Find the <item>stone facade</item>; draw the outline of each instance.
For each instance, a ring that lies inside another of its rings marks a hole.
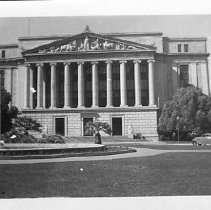
[[[83,118],[93,118],[97,117],[100,121],[107,122],[112,126],[112,118],[122,118],[122,135],[127,137],[128,131],[128,127],[132,124],[132,129],[134,133],[140,133],[148,138],[157,139],[157,109],[152,108],[147,110],[145,108],[135,109],[137,110],[124,109],[120,110],[116,108],[112,108],[108,110],[103,109],[99,110],[99,109],[94,110],[92,109],[86,110],[82,109],[78,109],[77,112],[73,110],[64,110],[44,111],[46,110],[40,111],[32,111],[24,112],[25,115],[34,119],[35,119],[42,124],[48,126],[48,133],[54,133],[55,129],[55,118],[64,118],[65,122],[65,136],[84,136],[84,127]],[[108,134],[102,133],[103,136],[106,136]]]
[[[97,118],[110,124],[113,129],[113,135],[120,135],[127,136],[129,126],[136,133],[140,133],[149,138],[157,139],[157,111],[163,106],[166,101],[171,99],[177,88],[191,84],[200,88],[209,96],[211,87],[209,65],[210,61],[208,40],[204,37],[194,38],[174,38],[164,37],[162,33],[124,33],[96,34],[87,29],[79,35],[35,37],[23,37],[18,39],[19,43],[14,45],[0,45],[0,52],[2,56],[0,60],[0,69],[4,77],[4,86],[12,95],[11,105],[17,106],[24,114],[37,120],[47,128],[49,133],[62,133],[67,136],[85,136],[84,126],[87,121]]]

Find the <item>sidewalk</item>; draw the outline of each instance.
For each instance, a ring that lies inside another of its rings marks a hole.
[[[177,152],[182,153],[186,152],[187,153],[211,153],[211,150],[162,150],[143,148],[134,148],[138,151],[137,152],[121,154],[112,155],[100,156],[96,156],[76,157],[59,158],[43,159],[36,159],[16,160],[0,160],[0,165],[15,164],[27,164],[46,163],[58,163],[65,162],[84,161],[98,161],[111,160],[129,158],[135,158],[149,156],[158,155],[166,153],[172,153]]]
[[[0,165],[3,164],[26,164],[45,163],[52,163],[63,162],[82,161],[89,161],[106,160],[110,160],[126,158],[132,158],[146,156],[161,154],[165,152],[167,152],[166,151],[150,149],[142,148],[136,148],[137,152],[121,154],[112,155],[100,156],[95,156],[77,157],[58,158],[44,159],[36,159],[18,160],[0,160]]]

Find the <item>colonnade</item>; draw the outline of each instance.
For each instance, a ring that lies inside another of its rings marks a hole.
[[[44,67],[43,63],[36,64],[37,70],[37,109],[45,108],[45,101],[46,93],[45,89],[46,87],[44,75]],[[70,62],[63,63],[64,67],[64,109],[72,108],[72,104],[73,98],[71,95],[71,83],[70,85],[71,69]],[[119,61],[120,69],[120,107],[127,107],[127,87],[126,66],[127,60],[124,60]],[[137,107],[142,106],[141,95],[141,60],[134,60],[134,76],[135,106]],[[98,61],[93,61],[95,62],[91,62],[92,68],[92,108],[99,108],[99,91],[98,68]],[[30,93],[30,89],[32,85],[33,77],[33,71],[30,64],[26,64],[25,91],[25,108],[27,109],[33,107],[32,103],[32,97]],[[57,103],[56,91],[57,79],[56,77],[57,63],[50,63],[51,68],[50,85],[50,109],[55,109]],[[78,62],[78,104],[77,108],[85,108],[84,97],[84,62]],[[112,96],[112,60],[107,60],[109,61],[105,61],[106,65],[106,83],[107,103],[106,107],[113,107]],[[149,98],[149,106],[155,106],[154,95],[154,60],[148,60],[148,76]]]

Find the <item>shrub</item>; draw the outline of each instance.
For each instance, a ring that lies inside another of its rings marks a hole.
[[[146,140],[146,137],[144,136],[140,133],[135,133],[133,136],[134,139]]]
[[[44,143],[46,144],[51,143],[62,144],[66,143],[65,138],[59,135],[55,135],[45,136],[45,138],[36,139],[34,136],[26,133],[22,133],[18,132],[17,133],[13,132],[8,132],[6,133],[1,135],[1,140],[2,140],[6,143]],[[17,137],[13,138],[12,138],[10,137],[14,135]]]
[[[55,143],[62,144],[66,143],[65,138],[60,135],[48,135],[50,136],[46,136],[45,138],[38,139],[37,142],[40,143]]]
[[[36,143],[37,141],[35,137],[31,135],[24,133],[6,132],[8,133],[3,134],[1,138],[3,140],[4,140],[5,143]],[[17,137],[14,138],[10,138],[14,135]]]
[[[33,136],[29,134],[27,135],[23,135],[22,138],[22,143],[36,143],[37,141],[37,139]]]

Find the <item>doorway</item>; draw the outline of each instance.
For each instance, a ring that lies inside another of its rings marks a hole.
[[[55,118],[55,134],[63,135],[64,137],[65,133],[65,118],[61,118],[63,117],[59,118]]]
[[[122,136],[122,117],[116,117],[112,118],[112,132],[113,136]]]
[[[83,118],[83,130],[84,136],[93,136],[93,133],[91,129],[88,130],[88,128],[86,131],[85,127],[87,123],[91,121],[92,122],[93,122],[93,118]]]

